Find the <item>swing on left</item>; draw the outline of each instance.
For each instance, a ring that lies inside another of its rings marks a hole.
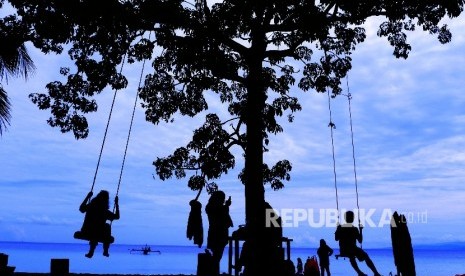
[[[145,64],[145,60],[144,60],[139,80],[139,83],[133,107],[131,119],[123,158],[115,198],[113,212],[109,210],[109,195],[108,191],[102,190],[93,198],[92,197],[97,175],[108,130],[118,89],[115,89],[104,135],[92,184],[90,191],[84,200],[81,204],[79,209],[82,213],[86,213],[84,221],[81,230],[75,232],[73,236],[77,239],[89,241],[91,247],[89,253],[85,256],[91,258],[98,241],[104,245],[104,256],[109,256],[108,251],[109,245],[115,241],[114,237],[111,234],[111,224],[113,220],[117,220],[120,216],[119,209],[118,198],[125,161],[133,123],[137,101],[139,91],[141,87],[142,80]],[[124,57],[120,70],[120,74],[124,66]],[[110,219],[110,223],[105,222]]]

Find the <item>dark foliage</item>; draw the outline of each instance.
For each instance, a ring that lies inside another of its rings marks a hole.
[[[158,176],[163,180],[174,176],[179,178],[187,176],[187,171],[200,172],[189,179],[189,187],[197,191],[234,167],[236,163],[231,147],[237,146],[244,151],[245,167],[240,176],[246,191],[246,215],[251,231],[250,237],[260,240],[259,230],[264,214],[261,207],[264,201],[263,184],[270,183],[273,189],[280,189],[290,177],[291,163],[285,159],[271,166],[263,163],[263,155],[268,149],[271,135],[284,131],[277,118],[284,116],[292,123],[294,113],[302,109],[297,97],[289,90],[295,85],[303,91],[331,92],[335,96],[341,93],[341,81],[351,68],[351,54],[366,37],[363,25],[368,18],[375,17],[385,18],[379,27],[378,36],[386,38],[396,58],[407,58],[412,48],[407,39],[407,33],[419,28],[437,37],[440,43],[447,43],[453,38],[446,25],[440,25],[440,19],[458,17],[463,10],[464,0],[355,0],[351,1],[337,0],[306,1],[302,0],[225,0],[208,7],[206,1],[156,0],[104,0],[100,1],[86,0],[8,0],[17,13],[0,19],[0,26],[22,42],[30,41],[44,53],[60,53],[66,49],[76,68],[62,69],[63,80],[49,83],[45,92],[31,94],[31,99],[39,108],[50,110],[51,116],[48,123],[64,132],[72,131],[77,139],[87,138],[89,128],[84,114],[98,110],[94,97],[106,87],[121,89],[127,86],[126,77],[116,69],[122,64],[145,60],[151,60],[153,71],[145,75],[145,82],[139,93],[147,120],[153,123],[171,122],[180,115],[194,117],[208,110],[207,93],[214,93],[226,108],[230,118],[221,118],[216,114],[207,114],[203,125],[194,132],[191,141],[168,156],[154,161]]]
[[[335,95],[341,92],[341,80],[351,68],[351,54],[357,44],[365,40],[365,31],[362,25],[369,17],[380,16],[385,18],[378,31],[378,35],[386,38],[393,47],[393,54],[399,58],[407,58],[411,48],[406,35],[417,27],[436,35],[441,43],[450,42],[451,35],[446,25],[439,26],[441,18],[458,16],[463,8],[463,1],[348,1],[320,1],[319,5],[311,1],[239,1],[235,0],[223,1],[209,8],[203,0],[192,3],[177,0],[165,1],[128,1],[106,0],[98,3],[89,0],[47,1],[10,0],[17,12],[0,20],[2,35],[15,40],[19,46],[28,40],[45,53],[61,53],[66,47],[70,59],[75,63],[76,69],[65,68],[60,71],[65,78],[48,84],[46,93],[32,93],[31,100],[41,109],[48,109],[52,112],[48,123],[64,132],[72,131],[78,140],[88,136],[88,126],[85,113],[97,111],[97,103],[93,97],[108,86],[114,89],[121,89],[127,86],[126,77],[116,68],[125,61],[131,63],[145,59],[153,61],[153,72],[146,75],[140,94],[147,120],[156,124],[162,121],[172,122],[175,114],[194,116],[208,109],[205,93],[213,91],[226,106],[231,118],[220,119],[216,114],[207,114],[205,124],[195,131],[191,142],[168,157],[157,159],[154,163],[161,178],[184,177],[186,169],[200,170],[207,179],[217,178],[235,166],[235,158],[229,151],[234,144],[246,149],[247,139],[243,126],[248,126],[247,97],[251,90],[251,63],[258,59],[263,64],[259,75],[266,94],[260,116],[264,123],[261,132],[264,152],[269,142],[268,135],[284,131],[275,118],[285,115],[292,121],[294,112],[302,110],[297,97],[290,95],[289,90],[295,84],[304,91],[311,90],[322,92],[329,90]],[[271,169],[264,165],[265,181],[271,183],[276,190],[284,185],[279,180],[288,180],[291,167],[289,161],[281,161]],[[293,60],[303,63],[303,71],[296,70]],[[199,185],[189,184],[191,188],[198,189]]]

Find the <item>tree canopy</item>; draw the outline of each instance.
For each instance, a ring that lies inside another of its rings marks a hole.
[[[107,0],[98,4],[91,1],[8,1],[18,12],[1,20],[2,31],[21,42],[29,41],[45,53],[61,53],[66,47],[70,59],[76,64],[76,69],[64,68],[59,72],[67,78],[65,82],[57,80],[48,84],[46,93],[31,94],[31,99],[41,109],[49,109],[52,115],[47,123],[66,132],[72,131],[77,139],[88,137],[88,125],[84,114],[97,111],[97,104],[93,97],[107,86],[117,89],[127,86],[127,79],[117,68],[123,61],[130,63],[146,59],[152,61],[153,71],[145,76],[145,82],[140,92],[147,120],[156,124],[162,121],[171,122],[175,113],[193,117],[209,108],[204,93],[213,91],[226,106],[231,117],[227,124],[214,114],[207,115],[203,126],[195,132],[191,143],[175,151],[173,155],[156,160],[157,173],[163,180],[172,176],[185,177],[185,169],[198,169],[206,179],[216,179],[235,165],[235,159],[229,149],[234,145],[246,149],[246,137],[243,126],[248,126],[248,100],[251,96],[260,98],[262,123],[260,127],[265,151],[269,135],[284,131],[275,118],[286,114],[291,122],[293,113],[301,109],[298,98],[289,95],[290,88],[296,84],[301,90],[330,91],[335,95],[340,93],[341,80],[351,68],[351,55],[356,45],[366,39],[363,24],[370,17],[384,17],[385,21],[379,26],[378,35],[386,38],[393,47],[393,54],[399,58],[407,58],[411,49],[406,33],[419,27],[437,36],[441,43],[450,42],[451,34],[445,25],[438,25],[443,17],[457,17],[462,11],[464,1],[353,1],[349,4],[344,1],[224,1],[211,5],[205,1],[125,1]],[[264,166],[265,180],[276,189],[283,187],[282,179],[289,179],[290,162],[283,161],[270,168]],[[189,186],[198,190],[204,183],[199,177],[192,176]],[[302,65],[303,70],[296,70],[296,61]]]
[[[193,117],[208,110],[207,93],[214,93],[224,105],[230,118],[220,118],[218,114],[207,114],[203,125],[194,131],[191,141],[168,156],[157,158],[154,162],[158,176],[162,179],[186,177],[189,170],[197,170],[200,174],[190,176],[189,187],[194,190],[200,189],[235,166],[236,158],[231,150],[236,146],[244,151],[245,166],[239,176],[245,188],[247,225],[251,228],[251,239],[260,240],[260,232],[264,224],[264,184],[269,184],[275,189],[283,188],[285,181],[290,179],[291,161],[285,160],[269,165],[262,162],[271,136],[284,130],[277,118],[284,116],[292,123],[294,113],[302,109],[297,96],[289,92],[294,86],[303,91],[329,92],[336,96],[341,93],[341,81],[351,68],[351,54],[366,37],[364,23],[371,17],[383,18],[377,33],[392,45],[395,58],[407,58],[412,48],[407,39],[407,34],[419,28],[437,37],[440,43],[448,43],[452,37],[447,25],[441,25],[441,19],[458,17],[463,10],[464,0],[399,0],[356,0],[352,1],[330,0],[311,1],[295,0],[226,0],[222,1],[140,0],[129,1],[119,0],[65,0],[40,1],[8,0],[16,12],[1,19],[0,28],[21,42],[30,42],[44,53],[61,53],[66,49],[76,68],[61,68],[64,81],[57,80],[47,84],[45,93],[32,93],[29,98],[41,109],[50,110],[51,114],[48,123],[64,132],[72,132],[77,139],[86,138],[89,131],[85,114],[97,111],[97,103],[94,97],[108,87],[119,89],[127,86],[128,79],[117,67],[124,62],[131,63],[146,60],[151,62],[152,68],[139,92],[147,120],[155,124],[173,121],[176,114]],[[266,254],[263,243],[258,242],[253,250]]]

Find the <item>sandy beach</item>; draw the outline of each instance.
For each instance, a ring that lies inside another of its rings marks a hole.
[[[80,273],[69,273],[69,276],[142,276],[142,274],[100,274]],[[39,273],[19,272],[15,272],[14,275],[21,276],[49,276],[52,274],[48,273]],[[158,274],[153,274],[153,276],[193,276],[195,275],[183,274],[166,274],[162,275]],[[147,276],[149,275],[143,274],[143,276]]]

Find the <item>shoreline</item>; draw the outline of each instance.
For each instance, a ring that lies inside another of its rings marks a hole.
[[[68,276],[197,276],[194,274],[148,274],[150,275],[144,274],[113,274],[115,273],[104,274],[98,273],[100,274],[88,273],[73,273],[69,272]],[[14,272],[13,276],[14,275],[21,276],[49,276],[52,274],[50,273],[44,273],[24,272]]]

